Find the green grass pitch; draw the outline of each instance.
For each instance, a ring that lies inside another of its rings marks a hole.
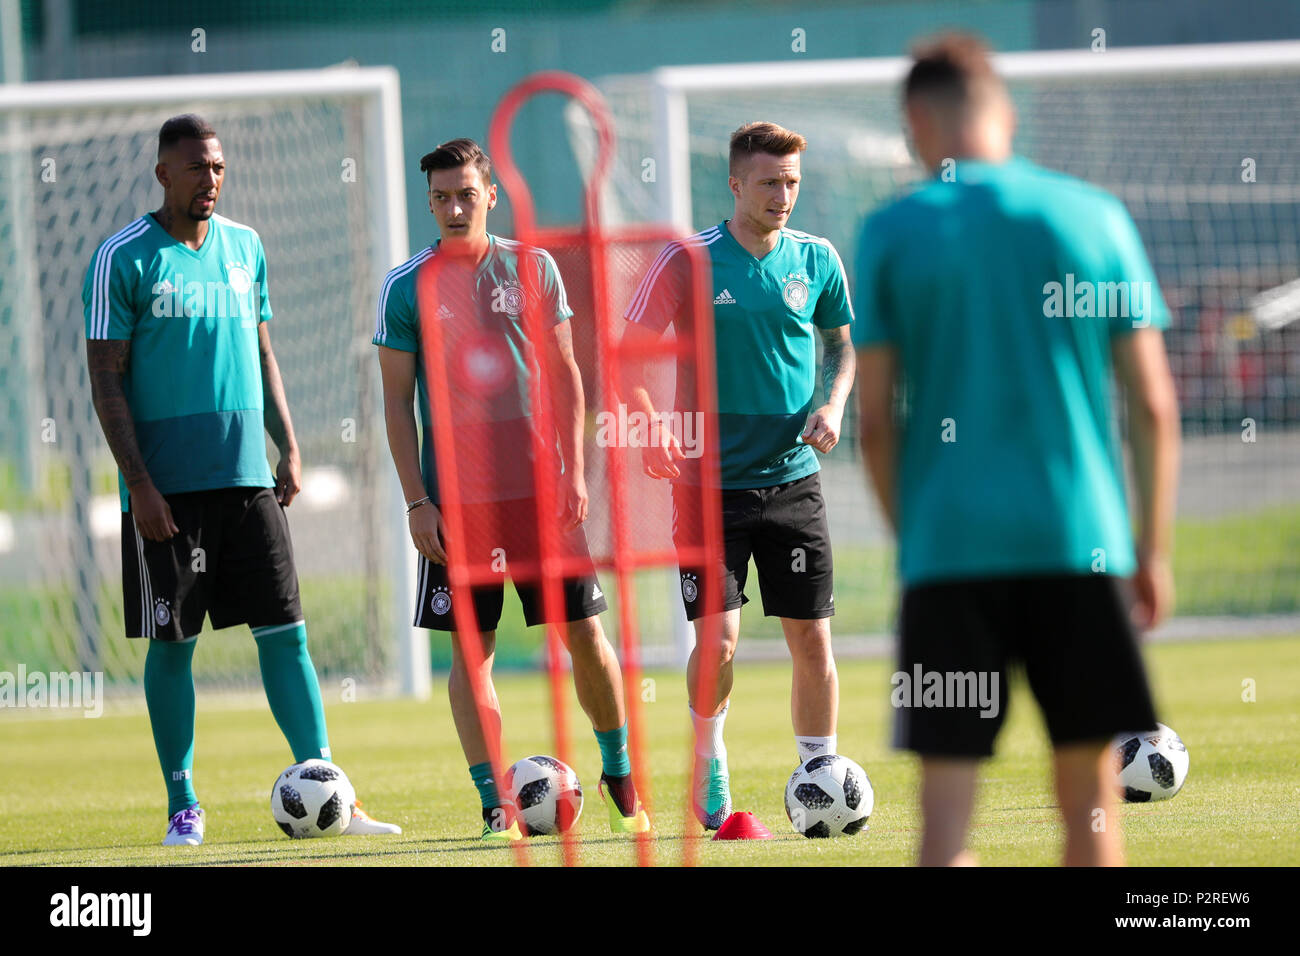
[[[334,864],[341,865],[511,865],[511,851],[478,844],[479,811],[440,686],[433,702],[342,702],[336,687],[325,689],[334,758],[347,769],[365,803],[378,817],[403,824],[403,836],[290,842],[274,826],[268,807],[270,784],[291,758],[265,706],[238,709],[222,698],[200,696],[195,783],[207,813],[208,843],[198,848],[159,847],[165,824],[163,788],[143,708],[92,719],[7,717],[0,722],[0,786],[0,865]],[[1121,807],[1130,864],[1143,865],[1297,865],[1300,852],[1300,641],[1299,637],[1155,645],[1146,650],[1162,714],[1188,744],[1192,765],[1184,791],[1171,802]],[[743,843],[708,842],[693,825],[683,834],[683,790],[688,731],[681,674],[654,673],[640,690],[647,723],[658,863],[677,863],[685,839],[695,840],[700,863],[730,865],[899,865],[913,862],[917,840],[917,767],[912,757],[889,749],[888,661],[842,661],[840,749],[867,768],[877,797],[869,830],[853,838],[812,841],[792,833],[781,810],[784,784],[795,763],[788,710],[789,666],[740,663],[727,732],[735,807],[752,811],[773,830],[774,840]],[[1056,862],[1060,835],[1048,776],[1049,752],[1036,709],[1022,684],[1017,682],[996,758],[984,765],[971,844],[983,864],[1044,865]],[[599,754],[575,700],[569,700],[573,765],[588,788],[579,855],[585,865],[626,865],[635,861],[631,842],[611,836],[596,794]],[[553,752],[544,677],[513,673],[499,681],[510,758]],[[558,840],[536,837],[529,850],[534,864],[559,863]],[[1242,698],[1250,680],[1255,701]]]

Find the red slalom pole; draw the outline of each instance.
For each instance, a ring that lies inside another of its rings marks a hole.
[[[697,262],[692,269],[692,300],[695,304],[692,327],[694,351],[693,358],[697,405],[706,404],[717,422],[716,381],[716,357],[709,270]],[[703,527],[702,560],[697,566],[715,570],[721,563],[723,553],[720,462],[716,424],[704,440],[706,450],[701,463],[700,488]],[[696,644],[701,650],[702,658],[697,677],[695,697],[697,701],[713,701],[720,676],[719,653],[723,623],[722,586],[719,580],[715,586],[706,587],[703,613],[696,626]],[[682,842],[682,864],[691,867],[696,863],[698,841],[685,837],[698,825],[692,808],[694,782],[698,759],[695,750],[693,721],[689,735],[689,773],[687,778],[684,838]]]
[[[554,440],[556,434],[554,402],[550,386],[550,360],[538,309],[541,293],[534,270],[526,268],[524,278],[525,294],[523,315],[526,333],[534,351],[540,374],[529,382],[530,409],[538,426],[531,430],[534,493],[536,501],[537,561],[537,579],[541,584],[545,640],[545,659],[551,698],[555,756],[562,763],[571,766],[565,679],[559,621],[565,616],[562,585],[565,568],[558,539],[557,508],[554,480],[558,471]],[[573,832],[561,832],[562,855],[566,866],[578,865],[578,842]],[[520,238],[521,244],[531,245],[527,238]]]
[[[463,597],[452,606],[457,642],[466,665],[480,727],[487,745],[493,777],[499,793],[504,789],[503,729],[496,727],[483,673],[485,658],[479,637],[479,625],[471,594],[472,585],[482,583],[469,561],[466,545],[466,527],[463,518],[454,424],[451,419],[451,393],[448,381],[444,337],[440,321],[424,321],[425,309],[436,311],[435,303],[439,303],[438,278],[444,261],[433,255],[420,269],[417,281],[421,331],[425,337],[424,362],[430,392],[431,420],[442,511],[447,530],[445,549],[448,560],[448,578],[452,593]],[[530,861],[525,840],[511,844],[516,865],[528,866]]]
[[[580,366],[587,375],[600,375],[596,389],[588,389],[607,410],[618,407],[624,362],[649,357],[671,361],[694,394],[690,402],[708,422],[716,422],[716,386],[709,268],[701,251],[686,244],[681,250],[692,279],[674,340],[660,341],[632,352],[625,349],[616,322],[623,315],[613,297],[620,281],[635,278],[636,261],[647,267],[667,242],[685,238],[667,226],[644,226],[610,229],[600,222],[599,194],[613,161],[614,138],[611,117],[600,93],[583,79],[563,72],[542,72],[527,79],[507,92],[492,119],[488,144],[516,212],[518,238],[526,244],[559,253],[580,255],[574,273],[591,273],[588,282],[565,281],[566,287],[589,296],[585,306],[594,325],[594,366]],[[716,428],[701,437],[704,448],[700,471],[702,541],[679,548],[675,544],[642,546],[637,534],[663,534],[663,527],[636,529],[636,518],[644,521],[644,502],[635,496],[660,492],[632,485],[633,473],[622,450],[591,457],[604,463],[609,495],[608,516],[612,546],[595,564],[613,571],[619,601],[618,622],[622,678],[635,787],[647,811],[653,808],[641,696],[641,658],[635,574],[641,569],[686,564],[710,568],[722,563],[722,545]],[[529,189],[513,161],[508,132],[517,113],[527,100],[542,92],[555,92],[576,99],[591,115],[599,144],[593,173],[584,185],[584,217],[581,227],[537,228]],[[718,680],[717,650],[721,639],[721,596],[706,590],[706,618],[698,630],[704,660],[696,683],[697,699],[712,699]],[[568,738],[556,647],[547,645],[557,741]],[[545,568],[546,600],[550,600],[552,578],[568,565],[545,545],[540,565]],[[654,841],[649,833],[637,835],[636,854],[639,865],[654,863]],[[529,334],[542,363],[547,361],[535,316],[529,320]],[[554,422],[545,390],[533,389],[537,408],[547,408],[545,422]],[[688,767],[685,834],[694,828]],[[683,840],[683,862],[694,862],[694,839]],[[585,330],[586,311],[574,315],[575,335]],[[539,498],[549,493],[543,472],[538,471]],[[647,260],[638,258],[653,245],[654,251]]]
[[[489,135],[490,151],[497,159],[500,176],[515,209],[517,236],[525,245],[547,246],[543,233],[536,228],[530,191],[514,163],[508,135],[515,116],[527,100],[543,92],[557,92],[579,101],[594,118],[599,138],[599,151],[595,169],[584,189],[584,220],[581,229],[556,237],[569,244],[576,239],[584,244],[591,257],[591,306],[600,354],[607,358],[615,353],[609,326],[604,233],[599,219],[599,193],[613,158],[613,128],[604,100],[592,85],[572,74],[552,71],[534,74],[508,91],[493,117]],[[650,788],[637,692],[640,684],[639,645],[636,624],[635,589],[631,574],[636,562],[629,553],[626,483],[617,454],[612,461],[613,502],[610,515],[615,539],[614,571],[619,602],[619,627],[625,707],[634,784],[644,807],[652,809]],[[547,658],[552,677],[553,716],[557,740],[567,740],[562,687],[555,664],[557,653],[553,649]],[[653,850],[649,833],[637,834],[636,844],[638,865],[653,865]],[[611,381],[607,374],[603,391],[606,402],[613,393]],[[547,592],[560,585],[547,577]],[[554,554],[544,546],[543,555]],[[547,230],[554,236],[560,230]]]

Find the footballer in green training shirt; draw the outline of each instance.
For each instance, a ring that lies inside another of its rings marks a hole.
[[[267,324],[272,317],[263,247],[255,230],[215,214],[227,164],[213,127],[188,113],[166,121],[160,130],[156,176],[164,191],[162,207],[138,218],[97,247],[83,286],[89,373],[94,407],[120,471],[124,608],[127,637],[149,637],[144,673],[145,697],[170,804],[164,845],[201,845],[206,824],[193,785],[195,695],[190,662],[206,615],[216,629],[247,623],[255,636],[266,696],[296,760],[331,758],[318,682],[309,654],[288,525],[284,513],[299,490],[302,464]],[[346,832],[357,835],[401,832],[356,809]],[[264,449],[267,431],[282,454],[273,478]]]
[[[534,493],[533,430],[538,426],[529,406],[529,380],[540,374],[522,318],[527,298],[534,291],[541,296],[555,434],[564,462],[554,480],[562,515],[553,520],[560,550],[587,570],[562,580],[564,639],[571,656],[577,697],[592,723],[602,759],[601,792],[614,833],[645,833],[651,824],[632,783],[622,673],[597,615],[607,609],[582,527],[589,511],[583,459],[584,394],[572,347],[571,311],[556,264],[548,252],[487,233],[487,215],[497,202],[489,158],[473,140],[461,138],[444,143],[420,159],[440,239],[388,273],[381,288],[373,343],[378,347],[389,446],[408,505],[409,532],[420,555],[415,626],[453,632],[455,595],[447,571],[445,500],[439,489],[421,322],[438,321],[452,394],[450,407],[465,545],[471,565],[499,568],[503,579],[472,587],[470,596],[478,623],[492,714],[490,726],[481,726],[459,634],[453,636],[449,695],[454,721],[482,809],[484,841],[514,841],[523,837],[514,809],[493,778],[487,734],[500,738],[500,709],[492,683],[491,668],[508,567],[539,561],[537,500]],[[528,626],[548,623],[538,580],[511,574]],[[436,258],[436,303],[421,303],[417,291],[421,266]],[[418,391],[423,450],[413,412]]]
[[[1170,551],[1178,463],[1179,413],[1161,332],[1170,318],[1134,223],[1119,200],[1094,186],[1017,158],[1011,148],[1015,117],[1008,94],[979,39],[955,33],[918,48],[902,94],[911,142],[932,178],[871,216],[863,226],[855,278],[862,443],[875,491],[898,536],[901,586],[899,668],[894,677],[896,743],[921,755],[922,865],[971,863],[965,847],[979,760],[990,755],[1007,706],[1006,679],[1012,665],[1023,667],[1052,739],[1057,795],[1065,828],[1065,864],[1122,863],[1109,740],[1117,733],[1155,728],[1156,718],[1134,628],[1155,625],[1172,606]],[[1113,378],[1123,386],[1138,503],[1135,549],[1109,398]],[[955,675],[973,675],[988,694],[922,701],[917,684],[951,686]],[[906,388],[906,417],[894,422],[896,382]]]
[[[722,612],[718,681],[712,699],[696,700],[701,655],[698,643],[688,662],[688,692],[695,737],[694,811],[705,829],[717,830],[732,811],[723,728],[733,681],[732,661],[738,637],[750,557],[755,561],[765,615],[779,617],[793,661],[792,715],[798,761],[835,752],[838,688],[828,619],[834,614],[832,552],[816,452],[827,453],[838,443],[844,406],[853,384],[855,363],[850,341],[852,311],[844,268],[830,241],[786,227],[799,193],[804,137],[770,122],[743,125],[730,139],[728,184],[734,199],[733,217],[684,240],[670,243],[648,270],[626,311],[625,342],[634,355],[676,323],[689,335],[690,246],[710,262],[717,387],[717,433],[725,558],[720,568],[681,567],[682,597],[690,620],[701,619],[712,588]],[[699,545],[703,534],[698,493],[682,485],[699,485],[699,463],[686,461],[680,437],[665,429],[656,445],[643,451],[646,474],[673,482],[674,538],[679,549]],[[628,401],[655,422],[657,413],[647,388],[629,382]],[[824,400],[816,402],[817,338],[823,345]],[[679,388],[678,406],[692,402]]]

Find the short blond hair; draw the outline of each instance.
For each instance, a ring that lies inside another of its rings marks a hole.
[[[802,135],[770,122],[759,121],[745,124],[731,134],[729,150],[729,174],[735,176],[739,163],[757,154],[768,154],[780,157],[807,150],[807,141]]]

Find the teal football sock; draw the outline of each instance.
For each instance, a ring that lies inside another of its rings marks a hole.
[[[302,621],[295,624],[254,628],[253,632],[258,648],[260,668],[265,691],[274,718],[287,739],[295,761],[300,762],[312,758],[331,759],[319,682],[308,652],[306,628]]]
[[[168,793],[168,815],[172,816],[197,802],[192,776],[195,729],[195,694],[191,666],[196,639],[183,642],[150,640],[144,668],[144,690],[156,749]]]
[[[627,724],[614,730],[606,731],[594,731],[601,753],[603,774],[613,777],[622,777],[632,773],[627,748]]]
[[[501,802],[493,775],[490,761],[469,766],[469,772],[479,796],[482,809],[491,809],[500,806]]]

